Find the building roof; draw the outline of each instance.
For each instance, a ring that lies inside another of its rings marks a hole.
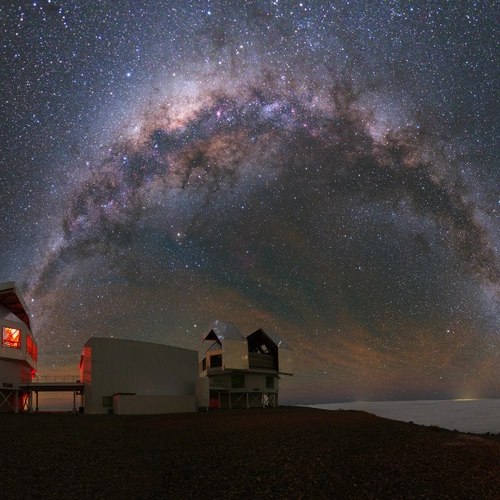
[[[0,284],[0,304],[20,319],[30,328],[29,315],[25,303],[14,282],[5,282]]]
[[[173,346],[156,342],[152,342],[139,340],[135,339],[125,339],[123,338],[109,337],[92,336],[85,342],[84,347],[89,347],[93,345],[100,344],[113,344],[117,346],[120,344],[123,345],[130,345],[134,344],[136,347],[153,348],[150,346],[155,346],[156,348],[161,349],[166,348],[170,350],[177,350],[188,351],[198,353],[198,351],[181,347]]]
[[[216,320],[213,324],[208,332],[203,336],[202,341],[209,340],[215,341],[221,344],[224,339],[228,339],[244,341],[246,340],[243,334],[235,327],[233,323],[228,323]]]

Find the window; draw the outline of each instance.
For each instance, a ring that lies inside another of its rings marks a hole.
[[[274,387],[274,377],[272,376],[266,376],[266,388],[269,389],[273,389]]]
[[[245,386],[245,378],[243,374],[233,374],[231,378],[231,387],[234,388],[244,388]]]
[[[106,408],[109,407],[109,408],[113,407],[113,396],[103,396],[102,399],[102,406]]]
[[[212,355],[210,358],[210,367],[213,368],[218,367],[222,367],[222,355],[220,354],[216,355]]]
[[[202,361],[202,371],[205,371],[207,368],[206,358],[203,358]]]
[[[2,345],[14,348],[21,348],[21,331],[18,329],[7,327],[3,327],[2,338]]]

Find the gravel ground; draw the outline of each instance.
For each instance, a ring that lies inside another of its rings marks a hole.
[[[500,499],[500,435],[473,435],[385,419],[359,411],[329,411],[296,407],[282,407],[269,409],[221,410],[192,414],[152,416],[81,415],[49,413],[31,414],[0,414],[0,440],[2,447],[0,458],[0,490],[2,498],[13,499],[53,498],[124,499],[189,499],[193,498],[260,499]]]

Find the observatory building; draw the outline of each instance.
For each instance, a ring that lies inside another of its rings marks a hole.
[[[80,381],[83,385],[84,401],[84,413],[89,414],[109,413],[122,414],[154,414],[184,412],[194,412],[202,408],[244,408],[268,406],[278,406],[279,382],[281,374],[293,375],[293,351],[278,335],[260,329],[246,337],[231,323],[216,321],[202,339],[213,343],[199,362],[198,351],[141,341],[111,338],[91,337],[84,346],[80,362]]]
[[[208,406],[212,408],[246,408],[264,406],[278,406],[279,385],[280,375],[293,375],[293,351],[277,334],[259,329],[246,337],[231,323],[215,321],[209,332],[204,335],[203,341],[211,341],[212,344],[200,361],[200,375],[208,378],[209,401]]]
[[[185,412],[193,412],[197,410],[196,391],[196,380],[198,376],[198,351],[141,341],[111,338],[91,337],[84,346],[79,365],[81,382],[84,388],[84,413],[89,414],[113,413],[118,414],[155,414]]]
[[[28,312],[23,300],[14,282],[0,283],[0,316],[2,340],[0,347],[0,412],[18,412],[28,408],[29,391],[21,387],[30,382],[37,370],[37,345],[31,332]]]
[[[38,391],[73,391],[73,411],[76,411],[76,393],[83,397],[80,410],[87,414],[160,414],[197,411],[202,408],[246,408],[278,405],[280,375],[293,375],[293,351],[277,334],[259,329],[246,337],[231,323],[216,321],[202,339],[212,344],[199,361],[198,351],[155,343],[113,338],[91,337],[84,345],[79,365],[80,379],[75,382],[32,380],[37,370],[37,346],[30,329],[29,314],[20,294],[13,282],[0,283],[0,313],[2,336],[0,348],[0,412],[33,411],[32,394],[36,396],[36,411],[38,411]]]

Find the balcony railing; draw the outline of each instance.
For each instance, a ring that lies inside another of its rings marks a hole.
[[[37,375],[31,379],[31,382],[36,383],[57,383],[66,382],[70,383],[71,382],[75,383],[80,381],[80,375]]]

